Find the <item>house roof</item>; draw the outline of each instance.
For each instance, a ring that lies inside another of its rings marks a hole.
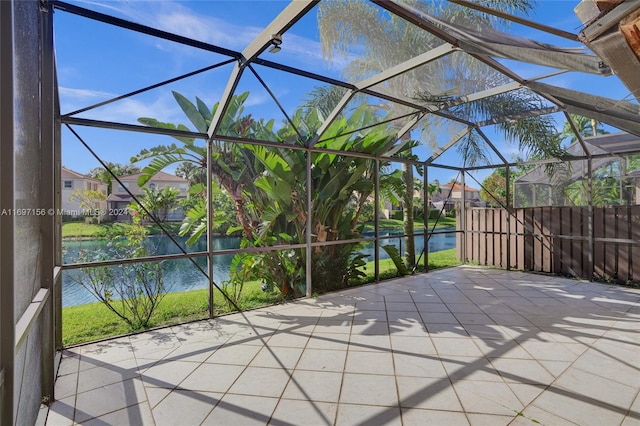
[[[123,194],[110,193],[106,200],[108,202],[128,202],[132,201],[132,197],[128,194],[127,193]]]
[[[444,188],[448,190],[450,189],[455,191],[459,191],[462,188],[460,184],[456,183],[454,184],[449,183],[447,184],[441,185],[441,188]],[[467,186],[465,186],[465,191],[471,191],[478,192],[481,190]]]
[[[163,182],[167,182],[188,183],[188,180],[182,178],[175,175],[171,174],[161,171],[160,171],[155,174],[151,180],[156,182],[160,181]],[[119,176],[120,181],[136,182],[137,184],[138,178],[144,173],[138,173],[134,174]]]
[[[61,178],[64,179],[80,179],[102,184],[103,184],[107,185],[102,181],[86,175],[81,174],[72,170],[62,167],[61,170]]]

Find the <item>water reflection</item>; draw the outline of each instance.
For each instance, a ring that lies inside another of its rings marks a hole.
[[[206,278],[190,259],[177,259],[163,262],[163,268],[165,283],[172,291],[183,291],[207,288],[208,282]],[[69,274],[73,271],[64,271],[62,278],[63,306],[71,306],[94,302],[95,298],[81,286],[71,280]],[[99,250],[108,252],[111,240],[85,240],[81,241],[64,241],[63,262],[72,263],[77,259],[81,250],[95,252]],[[149,236],[147,240],[149,252],[156,254],[178,254],[182,251],[166,236]],[[229,271],[233,254],[214,255],[213,275],[214,281],[219,284],[223,281],[229,279]],[[455,248],[456,241],[455,233],[432,235],[429,241],[429,251],[433,252]],[[240,237],[215,237],[213,241],[215,251],[240,248]],[[187,253],[206,251],[206,239],[202,238],[194,245],[185,245],[186,238],[175,237]],[[404,247],[404,238],[389,238],[381,241],[381,245],[394,244],[402,254]],[[374,260],[374,243],[366,243],[360,251],[369,256],[368,261]],[[415,236],[416,256],[420,255],[424,247],[424,236]],[[206,256],[193,259],[201,269],[207,271]],[[381,249],[380,259],[388,258],[387,253]],[[391,232],[382,232],[381,236],[395,235]],[[371,231],[363,236],[370,237],[374,235]]]

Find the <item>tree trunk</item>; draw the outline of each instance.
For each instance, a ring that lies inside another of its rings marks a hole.
[[[237,218],[244,230],[246,238],[253,241],[253,228],[247,216],[246,212],[244,208],[244,199],[241,194],[242,190],[238,185],[234,188],[227,188],[234,202],[235,209]]]
[[[357,205],[352,222],[351,223],[351,230],[353,233],[353,231],[356,227],[363,208],[368,198],[371,194],[371,192],[365,192],[361,194],[360,194]]]
[[[242,192],[242,185],[238,183],[218,165],[215,162],[212,166],[212,174],[217,177],[220,184],[227,192],[233,201],[237,220],[241,225],[247,239],[253,242],[253,227],[244,208],[245,201]]]

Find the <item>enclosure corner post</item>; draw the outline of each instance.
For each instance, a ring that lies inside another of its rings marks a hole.
[[[45,7],[40,9],[40,27],[41,35],[40,39],[41,67],[40,73],[41,109],[40,143],[42,156],[40,181],[41,199],[41,206],[49,210],[55,207],[56,174],[56,141],[55,118],[56,107],[53,32],[53,9],[49,3]],[[61,310],[61,304],[57,305],[55,298],[51,296],[56,286],[56,279],[55,268],[58,263],[61,248],[56,237],[56,216],[52,214],[40,216],[40,225],[43,249],[41,288],[48,290],[49,294],[42,313],[41,338],[42,336],[41,363],[42,374],[41,381],[41,395],[43,401],[50,401],[54,399],[56,336],[55,330],[56,320],[56,312]]]
[[[379,262],[379,247],[380,249],[379,240],[380,236],[379,227],[379,215],[380,209],[379,200],[380,196],[379,192],[380,188],[380,175],[379,171],[380,167],[380,161],[377,157],[375,161],[374,178],[374,184],[375,186],[374,191],[375,195],[374,206],[374,226],[375,230],[374,253],[374,281],[379,282],[379,272],[380,267]]]
[[[311,297],[313,293],[312,284],[312,218],[312,184],[311,186],[312,180],[311,170],[312,164],[312,154],[310,150],[306,150],[306,193],[307,215],[305,234],[306,254],[305,272],[306,292],[306,297]]]
[[[468,236],[466,220],[466,203],[465,178],[466,170],[462,169],[460,174],[461,176],[461,187],[460,216],[460,223],[462,230],[463,236],[461,240],[461,260],[463,264],[467,264],[467,258],[466,245]]]
[[[506,169],[505,178],[506,180],[505,185],[506,191],[505,197],[507,213],[506,216],[506,248],[507,246],[506,255],[506,269],[507,271],[511,270],[511,209],[511,197],[510,174],[510,168],[507,164]]]
[[[14,221],[13,216],[0,216],[0,223],[0,406],[0,424],[7,425],[14,425],[14,362],[15,358],[14,349],[15,330],[14,305]],[[9,209],[13,207],[14,189],[13,114],[13,1],[0,1],[0,102],[2,106],[0,113],[0,159],[2,163],[0,170],[0,209]]]
[[[207,207],[206,211],[207,215],[207,244],[208,288],[208,313],[210,319],[214,317],[214,293],[213,270],[213,234],[212,236],[213,220],[212,191],[213,178],[212,180],[212,149],[213,139],[209,138],[207,141],[207,181],[206,197]]]
[[[424,273],[428,272],[429,248],[428,241],[429,243],[429,220],[430,212],[429,205],[430,207],[429,194],[428,171],[428,167],[425,162],[423,166],[424,173],[423,196],[423,235],[424,269]]]
[[[593,194],[592,158],[590,156],[587,161],[588,167],[588,227],[589,249],[588,255],[589,269],[589,281],[593,283],[594,277],[594,253],[595,249],[594,232],[594,217]]]

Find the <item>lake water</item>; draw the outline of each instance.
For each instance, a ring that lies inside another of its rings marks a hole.
[[[165,284],[169,286],[170,291],[182,291],[207,288],[208,282],[205,276],[198,268],[207,271],[206,257],[192,259],[165,260],[163,264],[163,273]],[[77,273],[72,270],[65,270],[62,276],[62,306],[71,306],[95,302],[95,297],[77,283],[72,280],[70,274]],[[106,240],[87,240],[83,241],[64,241],[63,261],[70,264],[78,255],[81,250],[90,254],[99,251],[109,251],[113,242]],[[160,254],[177,254],[182,253],[167,236],[149,236],[147,242],[150,252]],[[219,285],[225,280],[229,280],[229,271],[233,254],[214,255],[214,281]],[[433,252],[455,248],[456,241],[455,233],[432,235],[429,241],[429,251]],[[236,237],[216,237],[213,241],[215,250],[235,249],[239,248],[240,238]],[[185,245],[186,238],[175,238],[187,252],[197,252],[206,250],[206,239],[203,238],[193,245]],[[403,255],[404,243],[402,238],[381,239],[381,245],[391,244],[396,246]],[[374,258],[374,243],[366,243],[360,251],[368,256],[371,262]],[[415,237],[416,257],[423,251],[424,241],[422,236]],[[381,259],[388,258],[387,253],[381,249],[380,254]],[[387,232],[381,232],[381,236],[388,236],[394,234]],[[365,233],[365,237],[374,235]]]

